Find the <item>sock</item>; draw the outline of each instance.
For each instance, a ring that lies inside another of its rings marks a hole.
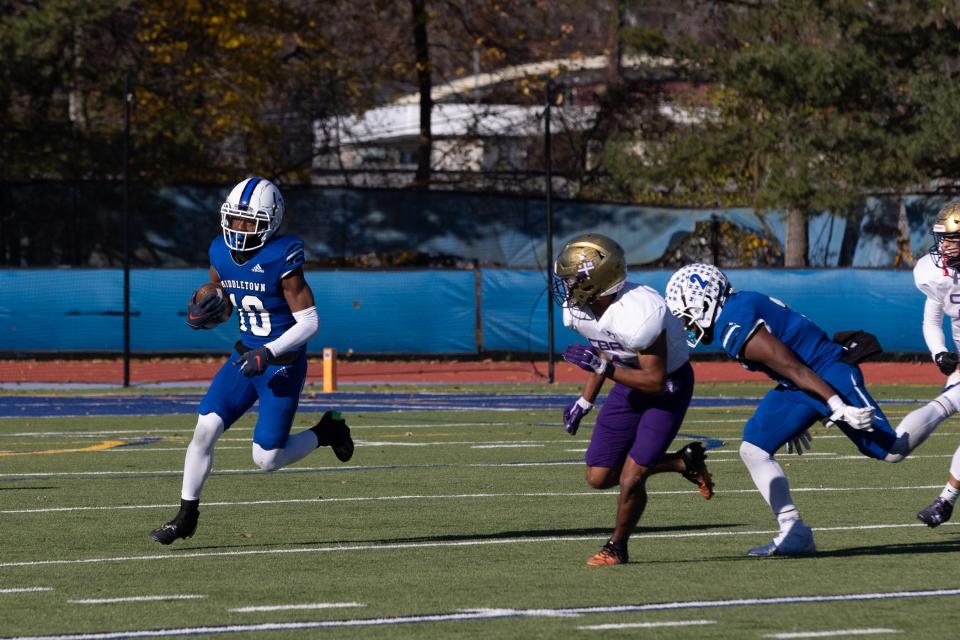
[[[943,490],[940,495],[940,498],[946,501],[951,505],[955,505],[960,494],[960,489],[954,487],[948,482]]]
[[[799,513],[795,506],[777,514],[777,518],[781,531],[786,531],[796,521],[801,520]]]
[[[180,513],[189,514],[198,513],[198,509],[200,500],[199,499],[191,500],[181,499],[180,503]]]
[[[741,442],[740,455],[754,482],[764,499],[770,506],[774,514],[783,529],[783,524],[800,518],[798,510],[792,500],[789,489],[789,484],[781,466],[769,453],[751,443]]]
[[[906,458],[914,449],[924,442],[939,424],[956,411],[956,403],[960,403],[960,398],[954,397],[960,394],[960,387],[955,387],[923,406],[911,412],[902,419],[896,429],[897,439],[884,460],[890,462],[899,462]]]

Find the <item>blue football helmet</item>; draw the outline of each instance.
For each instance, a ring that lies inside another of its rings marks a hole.
[[[281,224],[285,208],[282,196],[278,188],[268,180],[258,177],[251,177],[239,183],[234,187],[221,207],[221,224],[224,240],[228,248],[235,251],[244,252],[261,248],[277,230]],[[240,227],[236,226],[242,223],[247,223]]]

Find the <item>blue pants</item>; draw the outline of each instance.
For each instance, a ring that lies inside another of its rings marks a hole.
[[[226,430],[254,404],[259,397],[259,416],[254,430],[253,441],[266,450],[270,450],[284,447],[290,432],[307,372],[307,361],[305,352],[291,365],[269,365],[263,374],[249,378],[240,372],[239,365],[234,363],[239,357],[239,353],[234,351],[215,376],[199,408],[199,414],[215,413],[223,420]]]
[[[829,416],[831,412],[825,402],[801,390],[780,385],[767,393],[752,416],[744,426],[743,440],[755,445],[772,455],[784,444],[824,417]],[[859,367],[838,361],[821,368],[818,373],[848,405],[859,407],[874,406],[873,432],[858,431],[840,423],[839,427],[864,455],[882,460],[888,453],[896,440],[896,435],[888,420],[876,402],[867,392]]]

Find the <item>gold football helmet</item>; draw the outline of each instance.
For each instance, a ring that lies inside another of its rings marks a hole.
[[[586,308],[599,297],[616,293],[626,281],[626,262],[624,252],[618,243],[605,235],[590,233],[575,237],[564,245],[554,264],[553,298],[562,307]]]
[[[930,254],[937,267],[944,268],[960,268],[960,200],[954,200],[946,204],[939,212],[932,228],[932,234],[934,238],[934,243],[930,250]]]

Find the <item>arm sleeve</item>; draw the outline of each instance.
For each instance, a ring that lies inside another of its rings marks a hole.
[[[931,298],[927,298],[924,305],[924,310],[922,328],[923,336],[927,346],[933,356],[939,353],[947,350],[945,343],[945,338],[942,324],[944,315],[943,306]]]
[[[316,305],[300,311],[293,312],[295,323],[276,339],[265,345],[275,357],[291,351],[305,344],[318,333],[319,323]]]

